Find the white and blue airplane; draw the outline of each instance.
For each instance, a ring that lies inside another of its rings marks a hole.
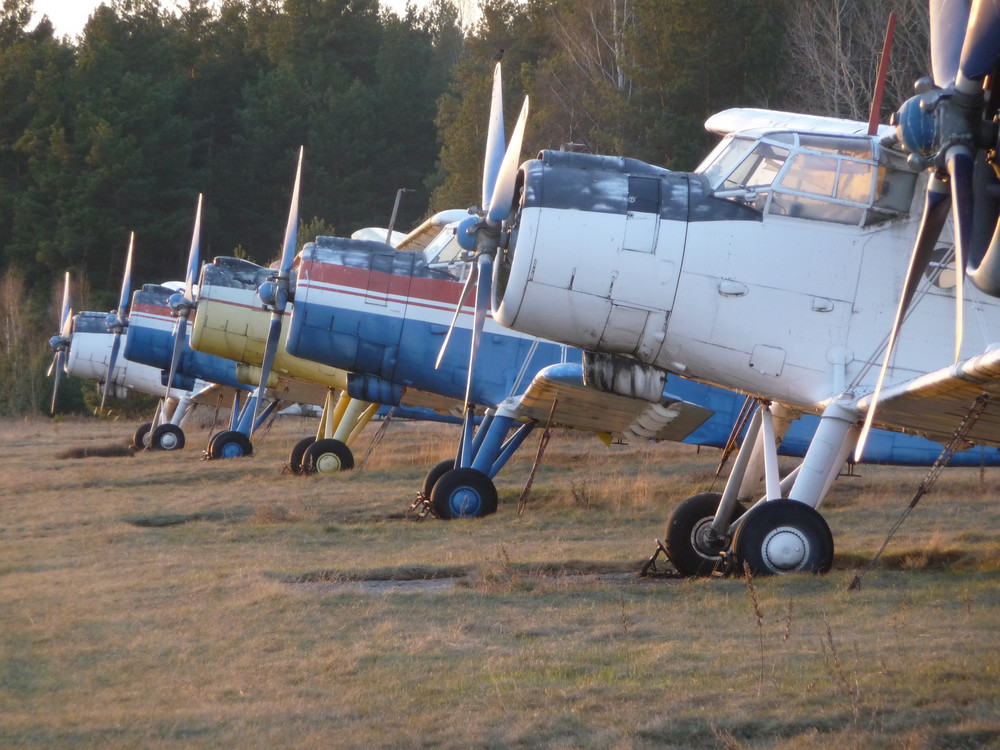
[[[867,454],[866,424],[927,437],[955,447],[1000,445],[1000,280],[997,95],[990,89],[1000,58],[1000,1],[931,2],[934,77],[897,113],[898,128],[756,110],[732,110],[713,116],[706,125],[723,140],[695,172],[678,173],[626,158],[545,151],[497,180],[502,186],[458,232],[480,267],[477,311],[515,330],[582,348],[590,384],[600,393],[634,392],[627,384],[681,376],[750,394],[760,404],[722,494],[698,495],[681,503],[668,524],[666,547],[679,569],[689,561],[726,554],[738,568],[764,574],[828,570],[833,557],[833,536],[818,508],[848,456]],[[776,423],[798,414],[815,414],[820,423],[799,467],[787,477],[779,477],[775,449]],[[755,447],[764,456],[765,494],[743,514],[736,503]],[[932,260],[953,243],[955,263]],[[949,241],[948,210],[953,213],[955,242]],[[974,282],[971,296],[964,294],[964,276]]]
[[[528,335],[509,332],[494,323],[481,306],[465,304],[469,266],[459,256],[454,225],[448,225],[422,252],[412,252],[376,240],[325,238],[307,244],[299,256],[283,256],[273,282],[283,289],[282,313],[290,305],[292,318],[281,339],[289,354],[349,371],[348,394],[392,405],[414,391],[437,394],[463,409],[467,418],[454,459],[444,461],[429,471],[422,490],[438,516],[448,518],[485,515],[497,509],[497,492],[492,480],[534,426],[547,421],[624,440],[677,440],[720,447],[727,443],[744,400],[740,394],[658,372],[608,368],[587,353]],[[930,464],[941,447],[917,437],[880,434],[863,458],[872,461]],[[799,413],[787,412],[779,432],[787,432],[781,450],[800,453],[815,431],[816,419],[795,420]],[[227,294],[207,282],[203,273],[199,307]],[[684,565],[684,572],[699,572],[719,557],[700,555]],[[969,460],[997,462],[997,453],[969,455]],[[573,308],[550,308],[551,318],[567,318]],[[478,431],[473,430],[472,415],[487,409]],[[435,360],[448,333],[456,340]],[[245,304],[251,288],[246,287],[240,304]],[[456,304],[460,312],[449,329]],[[222,314],[214,325],[225,328]],[[489,185],[499,182],[495,176],[486,178]]]
[[[117,313],[83,312],[74,315],[69,305],[71,276],[66,273],[61,318],[60,333],[48,341],[55,352],[49,374],[54,378],[51,411],[56,412],[59,385],[63,375],[72,375],[97,382],[103,398],[109,395],[125,399],[132,391],[158,396],[159,402],[152,421],[140,424],[133,435],[134,448],[152,447],[167,450],[176,450],[184,447],[182,426],[197,404],[221,405],[228,407],[231,401],[212,384],[196,380],[181,387],[167,388],[160,369],[118,357],[118,352],[129,345],[127,325],[116,331],[109,329],[108,318],[117,318]]]

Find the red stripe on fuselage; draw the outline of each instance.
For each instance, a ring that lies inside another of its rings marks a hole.
[[[458,303],[463,287],[462,282],[445,279],[403,276],[321,261],[311,260],[302,263],[298,277],[307,284],[311,281],[355,289],[362,296],[383,295],[388,281],[388,295],[408,300],[411,303],[431,303],[420,306],[453,310]],[[471,293],[469,300],[463,307],[473,311],[474,303]]]

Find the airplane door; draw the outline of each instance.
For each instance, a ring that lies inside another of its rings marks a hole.
[[[629,186],[628,207],[623,245],[624,250],[645,253],[653,253],[656,247],[657,230],[659,226],[660,188],[661,183],[659,177],[633,176],[628,177]]]
[[[380,254],[372,253],[371,258],[371,263],[365,300],[366,304],[375,305],[385,307],[387,303],[390,284],[392,278],[394,254]]]

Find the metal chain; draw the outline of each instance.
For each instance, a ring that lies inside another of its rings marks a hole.
[[[860,588],[862,576],[874,567],[896,532],[921,499],[932,487],[957,450],[965,441],[966,436],[986,408],[990,398],[988,393],[984,392],[978,396],[965,416],[919,486],[908,506],[890,529],[884,542],[876,554],[856,575],[848,589],[855,590]]]
[[[385,436],[394,413],[395,407],[392,407],[387,413],[375,434],[370,442],[368,447],[364,455],[361,460],[357,465],[356,469],[359,471],[363,469],[367,461],[376,447],[381,443]]]

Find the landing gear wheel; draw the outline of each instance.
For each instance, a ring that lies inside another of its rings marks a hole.
[[[349,447],[340,440],[332,439],[321,439],[315,441],[305,449],[302,462],[303,473],[310,474],[316,473],[325,474],[332,474],[352,469],[354,465],[354,457]]]
[[[430,469],[423,481],[422,492],[425,497],[430,498],[434,487],[437,482],[445,473],[454,469],[455,459],[447,459],[440,462]]]
[[[682,576],[710,576],[722,561],[722,553],[725,549],[726,543],[724,539],[715,539],[710,531],[721,497],[721,493],[700,493],[686,499],[675,509],[666,526],[664,546],[671,562]],[[737,503],[733,518],[740,517],[745,511],[744,505]]]
[[[208,450],[209,458],[213,459],[234,458],[251,456],[253,452],[252,445],[248,437],[237,431],[227,430],[217,434],[211,439]]]
[[[444,472],[433,487],[430,497],[436,515],[442,519],[482,517],[496,512],[498,505],[498,496],[495,486],[490,478],[478,470],[470,468],[459,468]]]
[[[826,573],[833,562],[834,544],[832,534],[827,523],[820,513],[808,505],[791,499],[779,499],[760,504],[749,512],[737,529],[731,545],[739,572],[748,569],[752,575],[774,575],[797,572]]]
[[[316,441],[315,437],[309,436],[297,442],[290,453],[288,461],[288,466],[293,474],[299,474],[303,473],[303,460],[306,449]]]
[[[133,436],[133,447],[137,450],[142,450],[149,447],[149,434],[152,428],[152,422],[147,422],[139,425]]]
[[[181,428],[173,424],[167,423],[159,426],[153,430],[150,436],[150,448],[154,450],[174,451],[183,449],[185,445],[185,437]]]

